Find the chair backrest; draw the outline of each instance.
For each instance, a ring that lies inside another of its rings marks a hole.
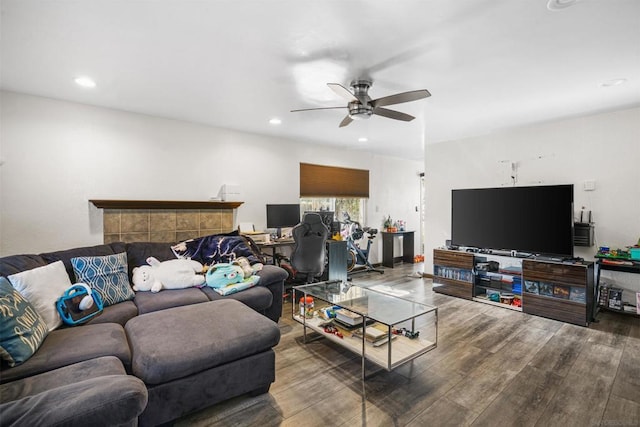
[[[314,213],[305,213],[301,222],[292,229],[292,233],[295,244],[290,258],[293,268],[298,272],[307,274],[309,279],[319,276],[323,273],[325,261],[325,243],[329,235],[329,230],[322,221],[321,215]]]

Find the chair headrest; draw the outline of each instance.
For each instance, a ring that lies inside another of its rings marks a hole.
[[[303,216],[302,222],[305,223],[310,224],[321,223],[322,219],[320,215],[316,213],[305,213]]]

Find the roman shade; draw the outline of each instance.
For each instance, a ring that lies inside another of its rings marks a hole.
[[[360,169],[345,168],[304,163],[300,163],[300,197],[322,197],[353,198],[369,198],[369,171]]]

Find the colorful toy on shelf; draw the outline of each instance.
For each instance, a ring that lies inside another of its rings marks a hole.
[[[414,339],[418,337],[420,332],[418,331],[411,331],[405,328],[398,329],[396,328],[392,328],[392,333],[395,335],[402,335],[410,339]]]
[[[598,249],[598,253],[594,256],[597,258],[612,259],[623,260],[627,260],[632,259],[632,256],[635,251],[633,251],[634,247],[627,247],[627,249],[621,249],[619,248],[615,249],[611,249],[607,246],[603,246]]]
[[[343,334],[339,331],[339,329],[332,325],[327,325],[323,328],[325,333],[331,334],[335,335],[340,338],[343,338]]]

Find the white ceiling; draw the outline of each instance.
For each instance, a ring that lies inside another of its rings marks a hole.
[[[416,159],[423,157],[424,144],[490,133],[505,128],[640,105],[640,0],[582,0],[569,7],[549,10],[546,0],[280,0],[154,1],[114,0],[2,0],[1,33],[1,81],[2,89],[257,133],[334,145],[343,148],[365,148],[376,153]],[[378,116],[338,129],[346,110],[334,110],[291,113],[290,109],[347,105],[325,85],[332,81],[348,86],[351,80],[366,77],[374,81],[369,95],[376,98],[399,92],[426,88],[433,94],[430,98],[389,107],[418,117],[408,124]],[[75,76],[88,75],[98,83],[95,89],[83,89],[74,84]],[[628,79],[624,84],[604,88],[600,84],[619,78]],[[273,116],[283,120],[279,127],[267,123]],[[560,7],[575,0],[555,0]],[[368,143],[358,142],[359,137],[368,137]]]

